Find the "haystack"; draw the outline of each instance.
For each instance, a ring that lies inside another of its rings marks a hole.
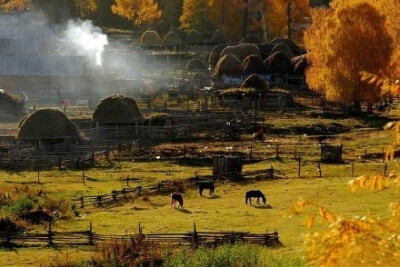
[[[186,43],[191,44],[201,44],[203,42],[203,38],[201,33],[198,31],[193,29],[188,32],[186,36]]]
[[[293,58],[292,58],[291,62],[293,67],[293,72],[294,74],[303,76],[305,73],[306,68],[309,66],[308,61],[307,63],[306,55],[300,55],[302,56],[297,56]]]
[[[160,114],[153,115],[152,117],[148,118],[145,119],[144,124],[146,126],[160,126],[158,127],[166,126],[170,126],[177,125],[177,123],[174,117],[173,117],[169,114],[164,113],[160,113]]]
[[[253,35],[248,35],[246,36],[239,41],[239,43],[250,43],[257,44],[261,42],[261,41],[257,36]]]
[[[194,58],[190,60],[189,60],[186,66],[186,70],[204,70],[208,68],[208,65],[207,67],[206,63],[199,59],[195,58]]]
[[[290,48],[284,43],[279,43],[275,45],[271,51],[271,55],[272,54],[276,52],[283,52],[290,58],[288,59],[292,59],[294,56]]]
[[[193,81],[204,81],[204,82],[209,80],[209,79],[206,74],[199,72],[198,72],[194,74],[192,78]]]
[[[78,139],[80,135],[79,131],[76,125],[67,118],[65,114],[58,110],[52,109],[41,109],[23,118],[19,123],[19,127],[18,132],[16,137],[18,140],[31,139],[29,140],[50,139],[62,139],[67,138]]]
[[[114,95],[104,99],[97,107],[93,115],[93,122],[106,123],[119,123],[126,124],[138,122],[143,120],[143,117],[134,99],[130,97],[126,97],[121,95]]]
[[[144,46],[159,46],[162,44],[162,40],[159,34],[155,31],[151,30],[148,30],[144,32],[141,37],[141,45]]]
[[[284,38],[276,38],[269,42],[274,45],[275,45],[279,43],[283,43],[287,45],[290,49],[293,52],[291,53],[297,54],[300,49],[299,47],[293,40]]]
[[[24,100],[22,99],[18,96],[2,89],[0,89],[0,115],[20,115],[23,111],[24,104]]]
[[[260,55],[260,52],[257,45],[253,44],[239,44],[241,45],[228,46],[222,50],[220,57],[222,57],[225,55],[230,54],[236,56],[240,61],[241,62],[248,56],[253,54]]]
[[[240,88],[254,88],[260,90],[269,90],[269,83],[261,78],[260,76],[256,74],[253,74],[246,78],[246,80],[241,84]]]
[[[229,45],[225,44],[218,44],[212,49],[209,55],[208,61],[213,67],[217,63],[220,57],[220,55],[224,48],[225,48]]]
[[[263,61],[262,57],[259,55],[249,55],[243,60],[242,64],[243,72],[247,74],[265,74],[269,72],[268,68]]]
[[[240,76],[242,72],[242,68],[241,63],[238,58],[233,55],[230,54],[226,55],[219,59],[214,69],[214,75],[218,77],[221,77],[222,75],[235,76]]]
[[[165,36],[162,43],[163,46],[178,46],[182,45],[182,41],[180,37],[177,33],[173,31],[169,31]]]
[[[209,42],[211,44],[219,44],[224,43],[226,42],[225,38],[222,33],[218,30],[215,30],[212,35]]]
[[[287,55],[283,52],[275,52],[267,58],[264,62],[272,73],[276,73],[285,74],[292,73],[292,66],[291,61]]]
[[[275,45],[274,45],[270,43],[261,43],[257,44],[258,48],[259,48],[260,54],[264,61],[269,55],[270,55],[272,50]]]

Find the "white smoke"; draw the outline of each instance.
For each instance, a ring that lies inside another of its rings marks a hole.
[[[87,20],[83,21],[79,20],[77,21],[69,20],[67,26],[67,27],[62,34],[62,41],[68,44],[69,48],[79,55],[87,57],[93,63],[97,65],[102,65],[102,53],[105,47],[108,43],[107,35],[103,33],[99,27],[93,26],[92,22]]]

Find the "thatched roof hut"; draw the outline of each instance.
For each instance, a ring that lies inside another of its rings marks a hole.
[[[290,59],[292,59],[294,56],[290,48],[284,43],[279,43],[275,45],[271,51],[271,55],[272,54],[276,52],[278,52],[280,51],[285,53],[289,58]]]
[[[241,63],[237,57],[233,55],[229,54],[227,54],[220,58],[216,65],[214,69],[214,75],[218,77],[221,77],[222,75],[235,76],[240,76],[242,72],[242,68]]]
[[[221,32],[218,29],[214,31],[210,39],[209,43],[212,44],[219,44],[224,43],[226,42],[225,38]]]
[[[241,84],[240,88],[255,88],[261,90],[269,90],[269,83],[261,78],[260,76],[256,74],[253,74],[246,78],[246,80]]]
[[[281,43],[282,43],[286,44],[289,47],[292,52],[292,53],[297,54],[300,49],[299,47],[293,40],[284,38],[276,38],[269,42],[274,45]]]
[[[293,73],[297,75],[302,75],[302,77],[305,73],[306,68],[309,66],[308,62],[306,58],[306,55],[300,55],[302,56],[297,56],[292,58],[291,62],[293,67]]]
[[[102,123],[120,123],[127,124],[139,122],[143,120],[143,117],[134,99],[133,98],[120,95],[114,95],[104,99],[97,107],[93,115],[92,121]]]
[[[253,35],[248,35],[246,36],[239,41],[239,43],[251,43],[256,44],[261,43],[261,41],[257,36]]]
[[[169,31],[164,37],[163,42],[162,40],[162,45],[165,46],[181,46],[183,42],[182,41],[180,37],[177,33],[173,31]]]
[[[213,66],[217,63],[220,57],[220,55],[224,48],[225,48],[229,45],[225,44],[218,44],[212,49],[209,55],[208,62]]]
[[[259,48],[260,54],[264,61],[269,55],[270,55],[272,50],[275,45],[274,45],[270,43],[261,43],[257,44],[258,48]]]
[[[186,34],[186,43],[191,44],[201,44],[203,42],[203,38],[201,33],[197,30],[193,29]]]
[[[245,58],[242,63],[243,72],[249,74],[265,74],[269,72],[269,70],[268,68],[263,61],[262,57],[259,55],[258,55],[252,54],[254,55],[250,55]]]
[[[291,61],[287,55],[283,52],[275,52],[267,58],[264,62],[268,67],[270,69],[271,73],[276,73],[285,74],[292,73],[292,66]]]
[[[190,60],[189,60],[186,66],[186,70],[204,70],[208,68],[208,65],[207,67],[206,63],[199,59],[195,58],[194,58]]]
[[[18,115],[22,113],[23,111],[24,104],[24,100],[22,99],[18,96],[2,89],[0,89],[0,115],[6,114],[9,115]]]
[[[148,30],[144,32],[141,37],[141,45],[144,46],[159,46],[162,44],[162,40],[160,36],[156,31],[152,30]]]
[[[241,45],[228,46],[222,50],[220,57],[222,57],[225,55],[230,54],[235,56],[242,62],[247,56],[255,54],[259,56],[260,52],[257,45],[253,44],[239,44]]]
[[[161,114],[156,114],[149,118],[146,118],[144,121],[144,125],[147,126],[171,126],[176,125],[178,124],[174,117],[173,118],[170,114],[164,113],[159,113]]]
[[[79,131],[76,125],[66,117],[66,115],[60,111],[55,109],[42,109],[36,111],[29,115],[23,118],[19,123],[19,127],[18,132],[16,138],[19,140],[26,140],[55,139],[62,139],[66,138],[79,139],[80,135]]]

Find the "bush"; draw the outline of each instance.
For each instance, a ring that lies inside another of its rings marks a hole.
[[[23,198],[22,198],[12,203],[5,207],[5,210],[12,215],[20,215],[28,212],[33,209],[33,208],[35,204],[33,200],[27,197]]]

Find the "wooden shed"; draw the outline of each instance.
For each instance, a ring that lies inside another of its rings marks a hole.
[[[343,146],[342,144],[339,146],[333,146],[325,143],[321,143],[321,162],[330,163],[341,163],[343,162],[342,155],[343,150]]]
[[[236,179],[241,175],[242,171],[242,163],[241,158],[237,156],[217,155],[218,156],[213,156],[213,175],[216,176],[223,176]]]

